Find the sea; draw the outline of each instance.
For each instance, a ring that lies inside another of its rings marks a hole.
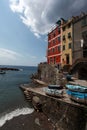
[[[22,84],[29,84],[31,81],[30,77],[32,73],[33,74],[37,72],[37,67],[23,66],[0,66],[1,67],[17,68],[21,70],[19,71],[6,71],[6,74],[0,74],[0,127],[2,127],[6,122],[6,121],[10,120],[14,117],[16,117],[20,115],[24,115],[32,113],[34,111],[30,104],[27,102],[23,94],[23,93],[19,87]]]

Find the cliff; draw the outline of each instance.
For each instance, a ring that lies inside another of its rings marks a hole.
[[[48,64],[44,63],[40,63],[38,66],[38,70],[36,75],[33,76],[33,78],[37,78],[42,81],[46,82],[48,84],[59,84],[64,85],[66,83],[66,79],[64,79],[62,71],[59,71],[58,68]]]

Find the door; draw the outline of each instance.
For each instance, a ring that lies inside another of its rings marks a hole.
[[[66,64],[69,64],[70,59],[69,58],[69,54],[66,54]]]

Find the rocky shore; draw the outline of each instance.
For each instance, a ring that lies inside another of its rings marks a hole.
[[[54,130],[54,127],[50,121],[47,117],[48,116],[46,116],[42,113],[38,112],[40,113],[36,112],[32,112],[34,113],[27,115],[23,115],[16,117],[11,120],[6,122],[5,125],[0,128],[0,130]]]

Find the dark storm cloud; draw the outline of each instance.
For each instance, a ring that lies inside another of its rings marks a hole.
[[[73,16],[80,15],[80,13],[86,11],[87,5],[87,0],[43,0],[45,1],[39,0],[10,0],[11,4],[10,2],[10,7],[13,12],[18,12],[23,23],[28,26],[35,35],[39,38],[40,34],[46,34],[53,24],[55,24],[56,21],[62,17],[62,18],[66,19]]]
[[[52,23],[56,21],[57,20],[62,17],[66,19],[75,15],[75,16],[80,14],[82,12],[87,11],[87,1],[85,0],[55,0],[55,3],[54,1],[52,2],[51,2],[50,6],[50,10],[49,8],[47,12],[46,10],[46,17],[48,21]]]

